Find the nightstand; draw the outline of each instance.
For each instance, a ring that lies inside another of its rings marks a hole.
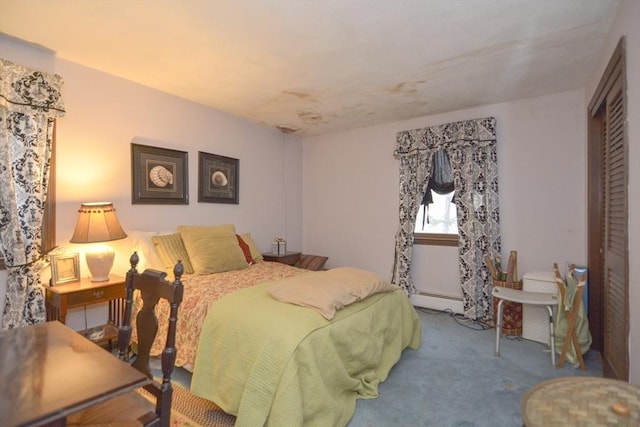
[[[118,333],[118,327],[121,323],[124,308],[125,288],[125,277],[110,275],[108,281],[98,282],[93,282],[88,278],[82,278],[81,280],[45,288],[45,297],[47,309],[47,321],[58,320],[64,324],[66,320],[67,312],[70,308],[84,307],[88,305],[109,302],[109,316],[107,324],[103,325],[105,333],[101,338],[92,340],[97,343],[108,343],[110,349],[112,340],[117,339]],[[93,328],[88,330],[78,332],[88,337]]]
[[[265,261],[277,262],[293,266],[300,258],[301,252],[287,251],[286,254],[263,253],[263,257]]]

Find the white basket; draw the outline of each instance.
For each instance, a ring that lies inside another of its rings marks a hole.
[[[523,328],[522,337],[526,339],[546,344],[548,344],[549,338],[549,323],[547,307],[524,304],[523,309]],[[554,273],[551,271],[535,271],[524,274],[523,278],[523,291],[534,292],[544,292],[557,293],[557,287]]]

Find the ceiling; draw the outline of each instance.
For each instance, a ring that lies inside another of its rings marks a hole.
[[[615,0],[187,0],[0,0],[0,33],[53,50],[58,57],[102,71],[287,132],[308,136],[484,105],[565,91],[584,87],[619,1]]]

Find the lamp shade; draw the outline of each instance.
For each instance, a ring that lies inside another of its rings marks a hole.
[[[79,214],[73,236],[70,241],[72,243],[91,243],[104,242],[122,239],[127,237],[118,220],[116,215],[116,211],[111,202],[97,202],[95,203],[83,203],[78,212]]]
[[[85,203],[81,205],[75,230],[70,242],[73,243],[98,243],[111,241],[121,239],[127,237],[120,224],[115,213],[115,209],[111,203],[107,202],[99,202],[97,203]],[[100,247],[95,247],[85,253],[87,265],[91,273],[91,280],[96,282],[109,280],[109,273],[113,264],[115,253],[113,249],[104,245],[100,245]]]

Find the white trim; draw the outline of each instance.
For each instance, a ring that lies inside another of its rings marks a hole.
[[[450,310],[458,314],[464,314],[462,300],[449,297],[444,297],[432,295],[420,294],[415,294],[410,297],[412,304],[418,307],[427,308],[441,311]]]

